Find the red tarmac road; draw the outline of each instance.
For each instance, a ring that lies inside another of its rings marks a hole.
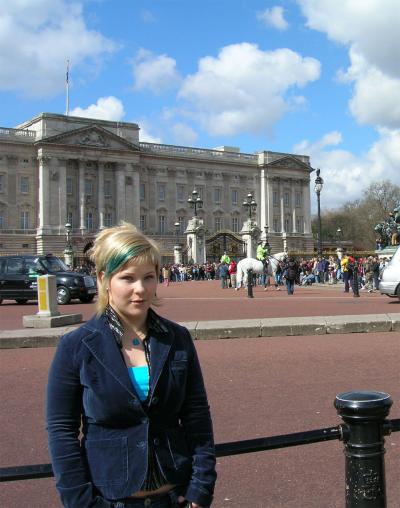
[[[335,395],[340,392],[361,389],[379,390],[390,393],[394,402],[390,418],[400,418],[400,333],[380,333],[313,336],[200,341],[196,342],[203,369],[213,416],[217,443],[295,432],[333,426],[340,422],[332,405]],[[218,459],[218,478],[214,508],[344,508],[344,458],[340,441],[324,443]],[[0,350],[1,374],[1,466],[48,463],[44,417],[44,394],[48,368],[54,352],[53,348]],[[0,506],[6,508],[59,508],[53,479],[3,484],[0,493]],[[400,497],[400,432],[386,437],[386,465],[388,508],[397,508]],[[266,310],[273,304],[277,309],[284,306],[287,297],[274,293],[262,298]],[[358,300],[372,303],[374,312],[382,297],[372,295]],[[246,300],[233,294],[232,299],[236,308],[240,301],[240,316]],[[314,289],[308,293],[313,303],[306,307],[308,311],[318,304]],[[346,295],[339,295],[345,301],[354,302]],[[387,307],[392,307],[387,300],[383,300]],[[180,304],[174,307],[179,311]]]
[[[360,292],[361,298],[354,298],[352,294],[343,293],[343,285],[300,287],[296,286],[294,296],[288,296],[284,287],[279,292],[272,287],[265,292],[262,287],[254,287],[254,299],[247,298],[245,290],[221,289],[218,281],[191,281],[180,283],[172,283],[169,287],[159,286],[158,295],[161,301],[157,311],[166,317],[179,322],[231,319],[245,319],[270,317],[309,316],[393,313],[400,313],[400,305],[398,299],[391,299],[378,293]],[[22,328],[22,316],[37,313],[37,304],[19,305],[12,301],[5,301],[0,307],[0,329],[5,330]],[[59,306],[59,311],[64,314],[71,313],[81,313],[85,321],[95,313],[95,304],[82,304],[77,302],[64,306]]]

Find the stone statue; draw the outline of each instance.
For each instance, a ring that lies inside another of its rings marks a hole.
[[[377,244],[378,248],[382,248],[388,246],[396,246],[400,244],[400,202],[389,215],[387,220],[379,223],[375,226],[374,230],[378,233]]]

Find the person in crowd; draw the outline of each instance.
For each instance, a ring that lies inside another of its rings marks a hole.
[[[191,504],[193,508],[209,507],[212,503],[216,472],[212,422],[200,366],[193,342],[187,329],[158,315],[152,307],[156,300],[160,255],[157,246],[131,224],[124,223],[119,226],[102,230],[96,238],[92,252],[97,271],[98,285],[97,313],[91,320],[61,338],[50,369],[47,390],[47,425],[52,465],[62,505],[66,508],[142,508],[146,507],[169,508]]]
[[[316,267],[318,282],[320,283],[324,283],[325,281],[325,259],[320,257],[319,257],[317,261]]]
[[[234,259],[232,259],[229,265],[228,269],[232,288],[236,288],[237,284],[237,264]]]
[[[230,261],[231,261],[229,255],[228,256],[225,250],[222,256],[221,255],[220,263],[224,262],[225,264],[229,265]]]
[[[280,287],[283,283],[282,281],[283,267],[284,263],[281,261],[280,260],[276,268],[275,275],[275,289],[278,291],[280,291]]]
[[[170,279],[171,275],[171,270],[169,266],[168,265],[164,265],[162,269],[162,274],[163,282],[164,286],[169,286]]]
[[[288,261],[284,267],[283,274],[285,281],[287,289],[287,293],[290,295],[294,294],[295,279],[296,280],[298,272],[298,266],[293,257],[290,257]]]
[[[363,288],[369,292],[373,292],[373,280],[374,276],[373,263],[373,256],[369,256],[365,261],[363,266],[364,272],[365,284]]]
[[[341,269],[344,285],[344,292],[349,293],[350,285],[351,284],[352,272],[351,266],[349,263],[349,257],[347,254],[343,254],[341,261]]]
[[[379,290],[380,270],[380,264],[378,256],[375,256],[373,259],[373,264],[372,262],[373,268],[373,278],[374,288],[375,290]]]
[[[219,267],[219,276],[221,283],[221,288],[223,289],[228,288],[229,269],[228,265],[224,262],[222,262]]]

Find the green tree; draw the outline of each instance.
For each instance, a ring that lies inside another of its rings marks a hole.
[[[352,240],[355,250],[371,250],[375,249],[376,234],[374,230],[375,225],[388,219],[389,214],[400,201],[400,186],[394,184],[386,180],[379,182],[373,183],[363,191],[361,199],[351,202],[347,202],[339,208],[334,210],[323,211],[321,215],[322,231],[322,237],[323,241],[334,241],[337,237],[337,229],[340,227],[342,231],[342,240]],[[317,217],[314,217],[312,223],[312,232],[318,231]]]

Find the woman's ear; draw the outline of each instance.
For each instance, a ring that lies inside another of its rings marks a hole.
[[[97,277],[99,282],[102,283],[104,279],[105,273],[104,271],[100,271],[99,273],[98,271]]]

